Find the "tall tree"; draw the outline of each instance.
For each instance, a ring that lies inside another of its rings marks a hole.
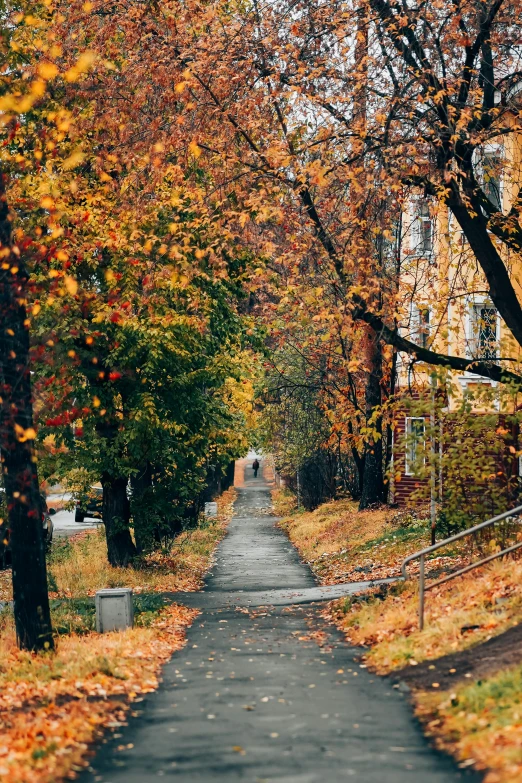
[[[2,112],[1,132],[3,137],[0,171],[0,453],[3,486],[6,498],[7,524],[3,526],[8,536],[11,551],[15,625],[19,644],[23,649],[34,650],[53,648],[53,640],[47,589],[46,566],[42,524],[43,505],[39,490],[34,428],[29,336],[28,300],[30,292],[28,264],[34,257],[34,249],[25,237],[14,237],[13,228],[15,213],[9,203],[8,188],[11,182],[21,177],[27,164],[24,156],[25,145],[20,132],[20,117],[29,114],[46,88],[46,80],[53,74],[37,71],[38,56],[46,45],[46,25],[41,26],[42,39],[35,32],[35,25],[39,25],[37,8],[30,24],[24,25],[26,6],[2,3],[0,10],[2,29],[0,41],[4,64],[0,85],[0,104]]]
[[[3,483],[6,495],[12,564],[14,609],[17,637],[22,648],[32,650],[53,648],[53,641],[47,587],[45,552],[41,519],[43,510],[39,489],[36,459],[29,351],[29,323],[27,315],[28,275],[23,254],[18,246],[13,244],[11,226],[13,216],[9,209],[5,187],[6,175],[0,172],[0,250],[2,261],[0,276],[0,451]]]
[[[0,46],[4,66],[0,80],[0,133],[2,140],[0,159],[0,452],[7,510],[7,529],[11,551],[15,623],[20,647],[31,650],[50,649],[53,643],[47,588],[46,567],[42,525],[43,501],[39,489],[33,412],[32,367],[30,352],[31,303],[36,268],[45,255],[45,248],[40,241],[42,235],[54,231],[48,209],[53,200],[46,195],[37,203],[38,230],[31,236],[23,228],[26,203],[17,198],[21,182],[32,183],[32,203],[44,181],[40,164],[42,145],[52,151],[64,136],[65,111],[43,127],[42,120],[51,90],[50,85],[60,71],[54,62],[60,53],[52,27],[53,15],[45,4],[26,2],[0,3]],[[85,70],[86,60],[63,72],[64,78],[73,81]]]

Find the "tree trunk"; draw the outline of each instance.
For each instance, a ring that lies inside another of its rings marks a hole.
[[[228,489],[234,484],[235,468],[235,461],[231,461],[227,466],[224,475],[224,479],[222,482],[224,491]]]
[[[356,488],[354,485],[352,495],[354,500],[359,500],[361,496],[363,483],[365,454],[360,455],[356,445],[352,445],[351,450],[353,460],[356,472]],[[350,419],[347,423],[348,431],[351,436],[353,435],[353,425]]]
[[[152,471],[150,463],[148,461],[139,471],[138,473],[131,476],[132,496],[132,513],[137,554],[140,554],[150,549],[152,542],[157,540],[157,531],[153,530],[147,522],[149,517],[148,510],[148,505],[151,500],[152,478]]]
[[[35,454],[31,381],[29,362],[29,336],[26,306],[27,274],[22,260],[12,249],[9,211],[6,198],[3,174],[0,174],[0,247],[9,251],[3,257],[9,264],[9,269],[0,271],[0,447],[4,488],[6,493],[11,551],[15,625],[19,645],[22,649],[33,650],[53,648],[53,640],[48,596],[45,552],[42,523],[42,502],[40,497]]]
[[[382,398],[382,356],[381,343],[373,330],[368,329],[368,358],[369,364],[368,375],[365,392],[366,416],[367,423],[377,411],[376,418],[371,425],[375,432],[375,437],[371,438],[365,448],[364,470],[359,510],[363,510],[384,501],[383,453],[382,444],[382,420],[380,409]]]
[[[388,476],[387,486],[385,489],[384,497],[388,504],[395,503],[394,496],[395,480],[392,474],[394,454],[393,453],[393,422],[387,424],[386,433],[386,451],[384,455],[385,472]],[[389,396],[392,397],[395,393],[397,366],[397,351],[393,349],[390,377],[389,390]]]
[[[105,472],[102,476],[103,496],[103,519],[105,526],[109,564],[113,566],[127,566],[137,552],[132,540],[129,527],[130,519],[130,506],[126,490],[128,481],[126,477],[114,477]]]

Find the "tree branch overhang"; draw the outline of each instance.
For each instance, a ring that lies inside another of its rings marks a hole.
[[[443,367],[460,372],[468,372],[478,376],[488,378],[493,381],[503,383],[510,382],[522,388],[522,376],[493,363],[443,354],[417,345],[401,335],[397,329],[389,328],[381,317],[369,311],[364,302],[360,301],[355,304],[353,312],[354,318],[361,320],[372,327],[380,339],[415,358],[430,365]]]

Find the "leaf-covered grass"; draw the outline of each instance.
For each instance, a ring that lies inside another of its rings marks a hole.
[[[271,492],[274,512],[275,516],[284,517],[292,513],[296,512],[297,506],[296,496],[287,489],[281,488],[283,489],[275,489]]]
[[[296,511],[292,504],[292,497],[282,492],[276,494],[275,501],[276,514],[288,514],[279,524],[319,579],[324,584],[382,578],[398,574],[401,562],[411,551],[429,544],[429,526],[425,517],[383,508],[359,512],[357,503],[348,499],[333,501],[322,505],[312,512]]]
[[[518,622],[522,614],[522,591],[519,586],[522,578],[522,562],[508,559],[493,563],[426,593],[425,629],[418,631],[418,592],[416,580],[390,587],[384,600],[378,596],[339,601],[334,611],[337,621],[353,643],[372,647],[366,655],[368,663],[380,673],[385,673],[413,662],[434,658],[466,648],[499,633]],[[477,626],[476,630],[468,631],[465,626]]]
[[[474,683],[457,685],[451,693],[416,693],[417,714],[425,724],[427,732],[433,736],[438,746],[452,753],[466,765],[473,765],[480,769],[488,769],[484,783],[520,783],[522,779],[522,666],[516,666]]]
[[[171,606],[152,613],[146,627],[140,626],[123,632],[100,635],[87,631],[93,615],[85,606],[77,606],[82,634],[72,633],[59,637],[55,653],[31,654],[17,650],[12,615],[5,611],[0,618],[0,720],[2,739],[0,746],[0,778],[7,783],[53,783],[82,768],[87,747],[107,726],[114,727],[121,725],[131,704],[140,695],[157,688],[159,668],[184,644],[184,632],[198,612],[179,606]],[[53,614],[55,623],[63,607],[55,607]]]

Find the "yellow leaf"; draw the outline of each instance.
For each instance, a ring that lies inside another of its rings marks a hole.
[[[68,292],[71,296],[75,296],[78,290],[78,284],[76,280],[72,277],[67,275],[65,278],[65,286]]]
[[[200,157],[202,151],[195,141],[191,141],[189,145],[189,151],[193,157],[198,158]]]
[[[87,71],[93,64],[96,58],[95,52],[88,51],[81,54],[76,64],[76,68],[82,71]]]
[[[31,82],[31,91],[34,96],[42,97],[45,93],[46,87],[45,81],[39,79]]]
[[[82,74],[89,70],[89,69],[93,64],[95,60],[95,54],[92,52],[84,52],[79,58],[75,66],[66,71],[64,75],[65,79],[69,82],[77,81]]]
[[[36,438],[36,431],[31,427],[25,429],[21,426],[15,423],[15,432],[18,442],[24,442],[28,440]]]
[[[47,80],[53,79],[58,73],[58,68],[54,63],[46,62],[41,62],[38,66],[38,72],[41,77]]]
[[[81,151],[75,150],[69,157],[64,160],[63,164],[63,168],[66,170],[72,169],[83,162],[85,156]]]

